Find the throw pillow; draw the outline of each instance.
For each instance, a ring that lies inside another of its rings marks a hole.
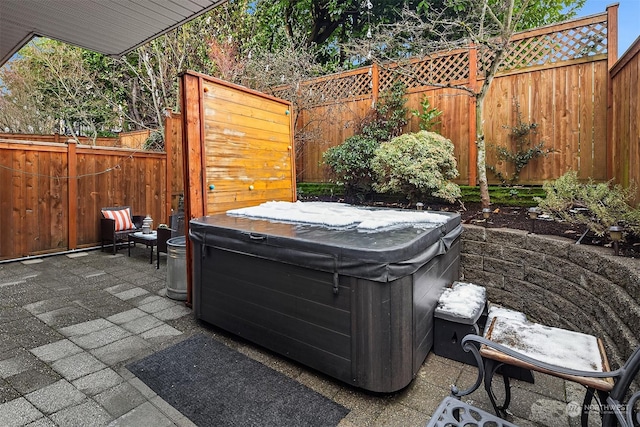
[[[129,208],[118,210],[102,210],[102,215],[106,218],[111,219],[115,221],[115,231],[120,231],[133,229],[135,228],[132,222]]]

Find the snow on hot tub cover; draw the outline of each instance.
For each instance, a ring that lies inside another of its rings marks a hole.
[[[432,212],[405,211],[394,209],[362,208],[325,202],[300,204],[327,206],[323,209],[339,209],[330,215],[346,218],[349,210],[356,212],[360,224],[370,211],[385,211],[389,213],[418,213],[427,214],[422,218],[440,218],[438,223],[420,222],[405,220],[397,225],[364,230],[353,225],[339,227],[333,222],[329,226],[325,220],[322,225],[289,220],[270,220],[265,218],[241,216],[223,213],[192,219],[189,224],[189,236],[194,245],[200,245],[205,252],[207,247],[234,252],[336,274],[381,282],[388,282],[412,274],[436,256],[447,253],[462,232],[459,214],[445,212],[437,215]],[[375,221],[381,225],[384,214]],[[355,222],[351,219],[343,222]]]
[[[374,230],[401,225],[414,224],[442,224],[448,221],[449,217],[445,215],[426,211],[407,211],[380,209],[376,210],[359,208],[347,204],[320,202],[294,202],[272,201],[256,206],[230,210],[226,214],[262,219],[318,225],[337,228],[346,227],[354,227],[361,230]]]

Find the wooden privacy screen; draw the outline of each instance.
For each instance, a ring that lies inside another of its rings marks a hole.
[[[185,192],[184,197],[185,217],[189,219],[226,211],[230,209],[256,205],[271,200],[294,201],[296,197],[295,186],[295,171],[291,113],[291,103],[280,99],[194,72],[186,72],[181,77],[181,96],[183,120],[183,151]],[[191,303],[191,268],[187,268],[187,304]],[[187,265],[192,265],[192,246],[187,242]]]
[[[250,206],[273,200],[295,201],[295,182],[291,115],[291,103],[210,77],[190,72],[181,75],[184,125],[183,151],[185,162],[185,211],[190,218],[222,212],[235,208]]]

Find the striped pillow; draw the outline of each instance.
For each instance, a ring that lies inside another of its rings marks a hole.
[[[115,221],[115,231],[120,231],[133,229],[135,228],[132,222],[130,214],[130,208],[118,210],[102,210],[102,215],[106,218],[111,219]]]

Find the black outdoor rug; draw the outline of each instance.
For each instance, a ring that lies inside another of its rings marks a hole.
[[[313,427],[336,426],[349,410],[286,376],[204,335],[196,335],[184,341],[127,366],[129,370],[144,382],[162,398],[200,427],[219,426],[306,426]]]

